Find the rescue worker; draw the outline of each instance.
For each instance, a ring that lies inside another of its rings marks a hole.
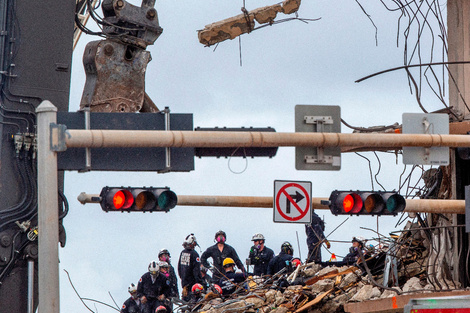
[[[171,259],[170,252],[166,249],[161,249],[158,255],[159,261],[162,261],[168,263],[169,267],[169,274],[171,290],[171,294],[170,292],[171,297],[179,297],[178,283],[177,280],[176,272],[174,268],[171,264]]]
[[[160,276],[163,278],[164,282],[168,287],[168,292],[169,293],[165,294],[166,301],[165,299],[165,305],[171,312],[173,308],[173,304],[171,301],[171,297],[179,297],[178,294],[174,295],[173,293],[174,291],[172,288],[172,283],[169,271],[170,271],[170,267],[168,263],[163,261],[159,261],[158,264],[160,272]]]
[[[265,238],[262,234],[258,233],[253,235],[251,240],[252,240],[254,244],[251,248],[249,254],[250,263],[254,266],[253,275],[258,276],[267,275],[267,269],[269,262],[274,256],[273,250],[265,246]]]
[[[170,292],[170,288],[166,281],[166,277],[160,274],[158,262],[157,261],[153,261],[149,263],[148,272],[143,275],[140,279],[137,288],[137,292],[143,305],[142,310],[143,313],[153,313],[158,306],[163,305],[169,309],[169,307],[166,300],[169,296]]]
[[[137,292],[137,286],[133,283],[132,282],[128,288],[128,292],[129,292],[131,296],[125,301],[121,309],[120,313],[142,313],[141,306],[142,308],[142,304]]]
[[[277,273],[286,267],[287,267],[287,272],[291,271],[292,266],[291,265],[291,261],[293,258],[293,253],[294,251],[292,246],[289,242],[285,241],[281,246],[281,250],[279,254],[272,258],[268,265],[267,272],[268,275],[273,275]]]
[[[361,237],[353,237],[352,242],[352,247],[349,248],[349,253],[344,257],[343,262],[344,262],[348,265],[355,264],[360,258],[359,251],[357,250],[365,248],[364,247],[364,239]]]
[[[191,288],[191,294],[190,294],[188,303],[192,308],[193,309],[197,303],[203,299],[204,299],[203,293],[204,289],[203,285],[199,283],[195,283]]]
[[[201,264],[200,270],[201,272],[201,277],[203,282],[202,284],[204,288],[204,289],[206,292],[209,286],[210,286],[212,282],[212,278],[211,277],[207,272],[208,270]]]
[[[181,252],[178,264],[178,273],[181,280],[182,289],[182,297],[184,301],[189,301],[189,293],[191,289],[194,284],[198,283],[202,284],[203,282],[201,275],[200,267],[201,265],[198,253],[194,249],[197,244],[197,240],[194,234],[189,234],[185,239],[183,243],[184,250]]]
[[[201,257],[201,261],[203,265],[207,268],[211,267],[207,260],[208,258],[212,258],[214,270],[213,273],[213,280],[220,280],[224,273],[223,262],[226,258],[232,258],[239,269],[245,274],[245,269],[242,262],[240,260],[237,253],[234,248],[229,245],[225,243],[227,237],[225,231],[219,230],[215,235],[214,241],[215,239],[216,243],[212,246],[211,246],[204,251]]]
[[[321,244],[324,242],[329,250],[330,246],[329,241],[325,237],[324,232],[325,228],[325,224],[323,220],[312,210],[311,218],[311,222],[309,224],[305,224],[305,228],[307,239],[306,238],[308,249],[308,253],[307,262],[313,262],[318,263],[322,261],[321,252]]]
[[[223,262],[223,267],[225,272],[223,277],[220,279],[219,284],[222,290],[222,295],[227,295],[231,294],[235,292],[239,286],[238,285],[246,280],[246,276],[245,273],[235,273],[235,265],[236,267],[235,261],[231,258],[225,258]]]

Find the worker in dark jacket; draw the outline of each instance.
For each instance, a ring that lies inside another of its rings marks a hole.
[[[250,250],[249,257],[251,265],[255,265],[254,266],[253,274],[257,276],[267,275],[267,269],[269,262],[274,256],[273,250],[265,246],[265,238],[262,234],[258,233],[258,234],[253,235],[252,240],[254,244]]]
[[[314,262],[318,263],[322,261],[321,252],[321,245],[324,241],[328,249],[330,248],[330,244],[328,240],[326,240],[324,233],[325,227],[325,223],[316,213],[312,211],[311,218],[311,224],[305,224],[307,239],[308,253],[307,262]]]
[[[170,287],[167,283],[167,278],[161,275],[159,270],[158,261],[152,261],[149,265],[148,272],[143,275],[140,279],[137,288],[137,292],[143,305],[142,310],[143,313],[153,313],[158,306],[163,305],[170,310],[169,303],[167,299],[170,297]]]
[[[206,272],[208,271],[201,263],[201,270],[200,268],[201,273],[201,277],[203,282],[202,285],[204,289],[206,292],[212,283],[212,277]]]
[[[235,273],[235,261],[231,258],[225,258],[223,262],[223,267],[225,272],[223,277],[220,279],[219,284],[222,290],[222,295],[228,295],[234,293],[242,282],[246,281],[246,277],[245,273]]]
[[[178,264],[178,273],[181,280],[182,288],[183,288],[182,295],[184,301],[188,301],[192,286],[197,283],[203,284],[200,269],[201,265],[198,253],[194,249],[197,244],[196,238],[193,234],[189,234],[185,239],[183,243],[184,250],[181,252]]]
[[[204,266],[208,268],[211,267],[207,260],[212,257],[214,267],[213,276],[213,280],[218,280],[222,277],[224,273],[223,262],[226,258],[232,258],[239,269],[245,274],[245,269],[242,262],[241,262],[235,249],[226,243],[226,233],[221,230],[215,234],[215,238],[216,244],[210,247],[205,251],[203,253],[201,257],[201,261]]]
[[[281,247],[281,252],[276,256],[272,258],[268,265],[267,272],[268,275],[273,275],[277,273],[286,267],[287,267],[287,272],[288,272],[292,269],[291,261],[293,258],[293,253],[294,251],[292,245],[288,242],[284,242]]]
[[[136,285],[132,283],[128,288],[128,292],[129,292],[131,296],[125,301],[121,309],[120,313],[142,313],[141,306],[142,308],[142,304],[137,292],[137,287]]]
[[[360,258],[359,250],[362,250],[364,247],[364,239],[360,237],[353,237],[352,242],[352,247],[349,248],[349,253],[344,257],[343,262],[344,262],[348,265],[355,264]]]
[[[171,264],[171,259],[170,252],[166,249],[161,249],[158,255],[159,261],[165,262],[168,263],[169,267],[169,272],[168,270],[169,275],[171,291],[171,297],[179,297],[178,285],[176,273],[174,268]]]

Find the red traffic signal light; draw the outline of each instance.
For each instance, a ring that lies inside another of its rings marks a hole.
[[[100,194],[101,199],[100,204],[103,210],[107,212],[112,211],[123,211],[132,212],[136,211],[141,212],[147,212],[162,211],[167,212],[176,206],[177,202],[177,195],[167,187],[104,187]]]
[[[340,191],[336,190],[331,193],[329,200],[329,205],[331,212],[335,215],[395,215],[404,210],[406,206],[406,202],[404,198],[396,192],[368,191]]]

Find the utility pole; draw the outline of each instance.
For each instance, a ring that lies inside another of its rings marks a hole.
[[[448,0],[447,5],[448,62],[470,61],[470,2],[465,0]],[[470,94],[470,84],[466,81],[470,79],[470,67],[464,64],[456,64],[454,65],[449,65],[449,106],[458,111],[460,115],[461,124],[464,134],[470,131],[469,123],[470,113],[467,102]],[[454,236],[453,263],[453,272],[454,278],[462,283],[463,287],[469,286],[469,282],[466,274],[468,265],[466,262],[465,257],[469,248],[469,238],[464,228],[456,228]],[[465,195],[464,191],[464,187],[470,184],[469,174],[470,166],[470,161],[460,158],[456,148],[451,155],[451,184],[452,188],[451,193],[453,199],[464,199]],[[455,215],[453,218],[453,225],[465,223],[465,215]]]

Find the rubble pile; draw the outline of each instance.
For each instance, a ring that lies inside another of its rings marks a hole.
[[[344,305],[349,302],[359,302],[377,299],[394,297],[401,294],[433,292],[437,290],[451,290],[459,287],[445,275],[446,264],[445,258],[433,256],[432,247],[432,233],[429,237],[413,223],[409,223],[399,236],[393,236],[371,255],[365,255],[366,267],[360,261],[352,266],[334,266],[334,262],[311,263],[300,265],[291,274],[275,275],[271,278],[249,277],[245,283],[240,285],[236,293],[224,298],[210,292],[192,311],[208,313],[235,313],[248,312],[257,313],[344,312]],[[437,260],[441,261],[435,266],[429,265]]]

